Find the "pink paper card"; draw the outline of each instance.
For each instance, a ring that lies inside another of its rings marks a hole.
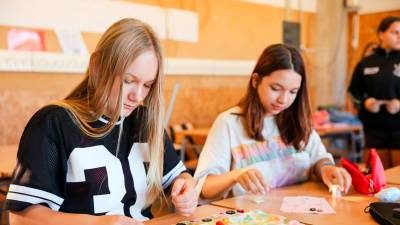
[[[318,197],[304,196],[296,196],[292,197],[286,197],[284,198],[280,209],[282,212],[291,213],[303,213],[308,214],[306,213],[317,214],[336,214],[335,210],[328,203],[325,198]]]

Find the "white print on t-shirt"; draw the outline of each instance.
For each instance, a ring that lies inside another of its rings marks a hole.
[[[363,74],[366,75],[374,75],[378,73],[379,71],[379,67],[368,67],[364,68]]]
[[[400,77],[400,63],[398,64],[394,64],[394,68],[393,73],[394,75]]]
[[[98,195],[93,196],[94,209],[94,213],[105,213],[108,215],[124,215],[124,206],[121,201],[126,193],[124,181],[125,180],[121,162],[102,145],[84,148],[75,148],[72,152],[68,160],[67,182],[85,182],[85,170],[102,167],[106,167],[108,178],[108,185],[110,194]],[[135,189],[137,196],[136,203],[130,208],[130,212],[133,218],[141,221],[149,219],[141,214],[141,210],[144,208],[146,201],[146,190],[147,186],[146,179],[146,174],[143,162],[148,162],[146,151],[147,144],[139,143],[135,143],[133,146],[128,159],[131,171],[134,171],[135,175],[133,177]]]

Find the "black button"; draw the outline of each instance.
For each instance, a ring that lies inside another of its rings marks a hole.
[[[206,218],[202,219],[202,222],[211,222],[213,220],[210,218]]]
[[[226,210],[226,214],[230,214],[231,215],[236,213],[236,212],[232,210],[228,210],[227,212]]]

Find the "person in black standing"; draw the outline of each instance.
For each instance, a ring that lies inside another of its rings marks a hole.
[[[352,98],[353,102],[357,105],[360,118],[363,123],[365,136],[365,148],[377,148],[385,169],[400,164],[400,113],[399,115],[400,106],[400,17],[391,16],[382,20],[377,31],[379,42],[379,47],[375,49],[373,54],[362,59],[355,68],[350,85],[348,89]]]

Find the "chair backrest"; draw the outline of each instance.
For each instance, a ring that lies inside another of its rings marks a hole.
[[[183,140],[184,137],[179,137],[176,135],[178,131],[179,132],[185,130],[189,130],[194,129],[194,127],[192,123],[188,122],[180,124],[175,124],[170,126],[170,130],[171,138],[174,143],[181,144]],[[186,137],[191,144],[194,144],[193,138],[190,137]]]
[[[192,123],[188,122],[180,124],[175,124],[170,126],[170,130],[171,138],[175,144],[178,144],[175,146],[179,146],[179,148],[181,156],[181,160],[184,161],[186,168],[193,172],[196,169],[198,156],[202,145],[200,145],[196,144],[193,137],[189,136],[177,135],[177,133],[186,130],[190,130],[194,129],[194,127]]]
[[[182,128],[185,130],[190,130],[194,129],[194,127],[192,123],[188,122],[181,124]]]
[[[10,182],[11,182],[11,178],[7,177],[1,177],[0,180],[0,225],[9,225],[9,212],[5,210],[3,210],[4,206],[4,202],[6,198],[6,196]]]

